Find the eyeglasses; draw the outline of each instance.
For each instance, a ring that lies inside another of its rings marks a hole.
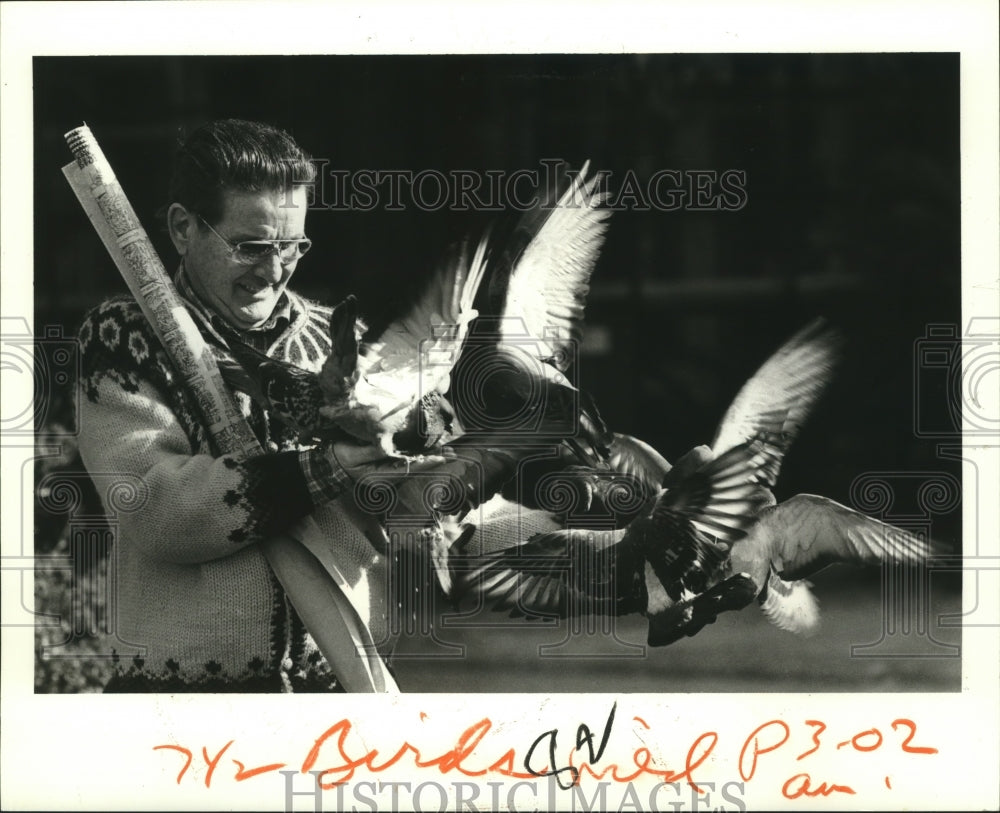
[[[273,255],[277,255],[282,265],[290,264],[309,251],[312,244],[311,240],[304,238],[289,240],[249,240],[232,243],[216,231],[201,215],[197,215],[198,219],[207,226],[212,233],[228,246],[230,250],[231,259],[240,264],[249,266],[258,264]]]

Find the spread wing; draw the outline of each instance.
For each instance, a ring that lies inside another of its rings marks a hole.
[[[754,444],[748,443],[737,447],[709,461],[658,497],[648,520],[638,520],[629,527],[645,535],[643,546],[651,570],[662,589],[660,599],[667,597],[674,602],[704,591],[728,554],[729,544],[743,538],[759,509],[772,499],[769,491],[753,480],[753,474],[759,454]]]
[[[425,394],[434,390],[445,392],[448,388],[450,371],[458,357],[470,322],[479,314],[472,306],[486,266],[488,237],[484,237],[470,256],[468,241],[460,244],[435,274],[423,294],[406,314],[385,328],[377,341],[363,343],[361,351],[363,359],[358,362],[364,376],[398,376],[418,381],[420,393]],[[396,388],[383,384],[383,390],[391,391]],[[418,395],[415,387],[411,394]]]
[[[783,579],[799,579],[814,573],[830,564],[838,562],[861,565],[892,561],[915,563],[924,559],[932,553],[932,543],[903,530],[860,513],[824,497],[802,494],[761,512],[751,535],[765,534],[771,538],[771,556],[774,567]]]
[[[769,492],[754,480],[753,474],[763,462],[770,460],[769,450],[756,440],[739,445],[710,460],[658,497],[651,514],[652,519],[663,526],[676,529],[669,536],[676,539],[684,536],[697,537],[700,532],[727,543],[743,537],[746,529],[752,525],[759,510],[774,499]]]
[[[461,577],[462,592],[480,592],[494,610],[511,610],[511,615],[532,614],[551,614],[563,617],[572,613],[591,614],[618,614],[642,609],[642,602],[636,598],[635,586],[631,581],[641,560],[636,546],[620,542],[624,532],[568,529],[535,535],[525,543],[477,558],[473,567]]]
[[[555,205],[515,263],[508,282],[501,329],[502,341],[524,346],[526,335],[538,344],[538,356],[550,359],[561,370],[565,370],[572,359],[569,349],[571,343],[579,340],[590,277],[596,263],[604,237],[610,210],[602,207],[603,198],[597,191],[599,175],[586,180],[586,163]]]
[[[770,466],[760,472],[761,481],[772,487],[777,477],[782,458],[826,385],[837,359],[840,342],[839,335],[827,327],[822,320],[817,320],[794,336],[769,358],[741,389],[722,419],[712,445],[713,451],[718,455],[755,437],[766,437],[766,443],[776,453]]]

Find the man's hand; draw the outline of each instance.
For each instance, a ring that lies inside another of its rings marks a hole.
[[[412,472],[432,469],[445,463],[448,458],[441,455],[432,455],[416,457],[387,457],[383,448],[377,444],[354,444],[346,442],[337,442],[326,446],[326,453],[332,465],[342,470],[355,482],[367,475],[375,473],[404,476]]]
[[[358,489],[340,504],[341,509],[364,535],[378,552],[384,555],[389,554],[389,539],[380,521],[381,515],[388,505],[376,507],[372,500],[381,503],[385,494],[369,495],[367,488],[388,486],[396,495],[389,503],[402,505],[404,513],[411,515],[425,507],[426,503],[422,498],[425,490],[433,485],[425,478],[409,477],[413,473],[437,470],[442,471],[442,482],[455,481],[446,471],[445,463],[459,464],[464,468],[464,461],[456,461],[453,456],[389,457],[379,444],[355,444],[348,442],[335,442],[321,447],[335,471],[342,472]],[[428,523],[435,521],[431,512],[427,514]]]

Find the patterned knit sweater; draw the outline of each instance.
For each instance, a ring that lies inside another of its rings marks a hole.
[[[117,634],[122,641],[145,648],[145,656],[120,660],[107,691],[338,691],[338,684],[255,543],[311,512],[325,536],[335,542],[340,568],[354,589],[351,598],[382,650],[393,644],[386,632],[387,566],[363,536],[344,518],[336,502],[312,496],[302,466],[302,454],[295,434],[240,392],[233,395],[267,453],[244,463],[227,456],[215,457],[193,402],[136,302],[127,296],[109,300],[88,314],[79,333],[83,361],[79,421],[81,458],[90,473],[137,475],[145,485],[146,501],[139,511],[114,513],[104,493],[105,508],[117,523],[118,535],[112,555],[117,604]],[[316,371],[330,350],[328,327],[330,309],[287,292],[286,318],[270,333],[267,354]],[[220,358],[228,353],[221,325],[208,322],[200,305],[190,304],[212,349]]]

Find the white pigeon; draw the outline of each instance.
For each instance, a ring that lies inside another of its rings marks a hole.
[[[462,349],[471,322],[479,315],[473,304],[487,266],[487,236],[480,241],[470,259],[465,243],[436,273],[422,295],[405,315],[388,326],[375,342],[361,341],[357,351],[357,366],[352,387],[319,408],[320,415],[364,441],[378,441],[388,455],[398,455],[393,438],[406,427],[421,402],[444,394],[450,388],[450,375]],[[318,376],[324,382],[323,369]]]

